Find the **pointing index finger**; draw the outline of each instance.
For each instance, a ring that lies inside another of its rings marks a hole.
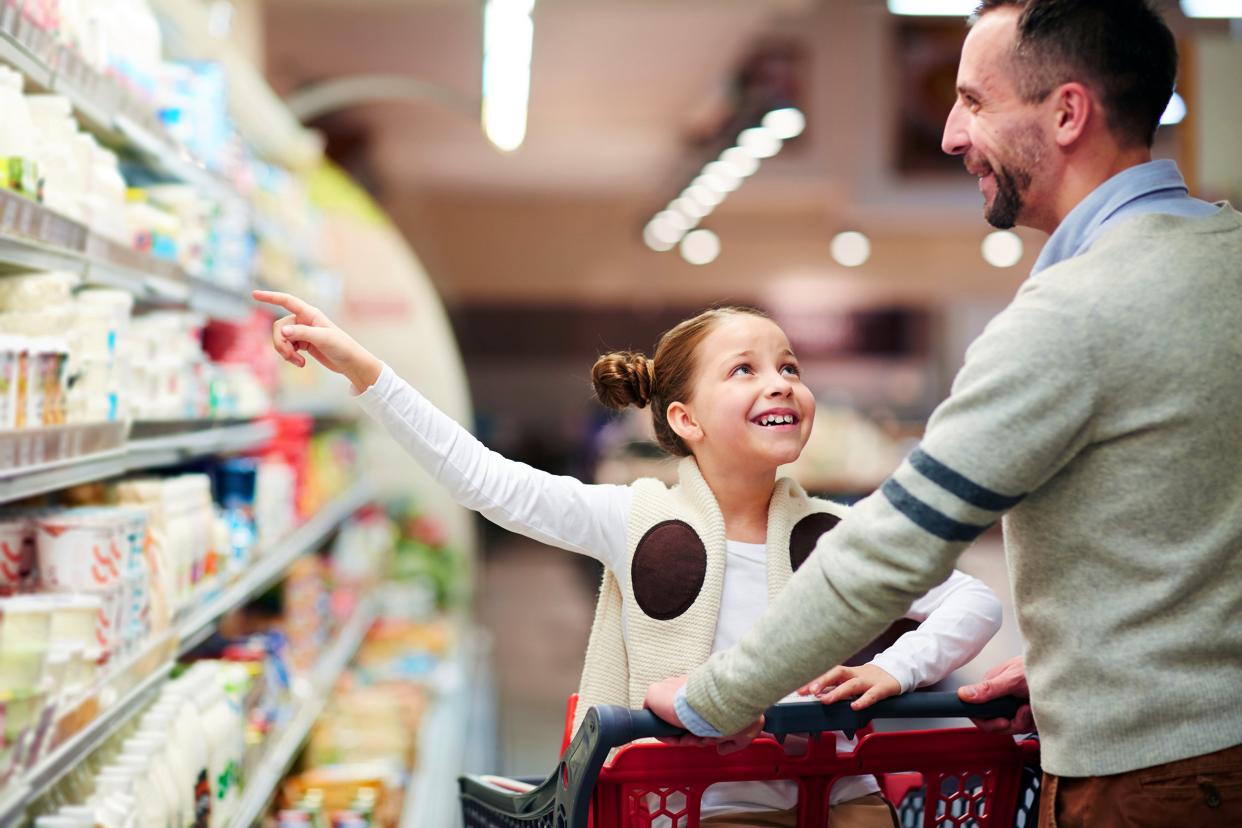
[[[317,311],[314,307],[297,297],[287,293],[261,290],[254,290],[251,295],[256,301],[279,306],[300,317],[304,318],[309,321],[315,319],[317,315]]]

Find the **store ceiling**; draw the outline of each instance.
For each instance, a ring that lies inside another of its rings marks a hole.
[[[901,90],[916,86],[902,81],[894,19],[879,0],[537,0],[527,141],[516,154],[503,155],[486,142],[476,115],[428,101],[368,104],[316,123],[330,135],[330,154],[373,191],[410,242],[448,304],[560,301],[592,304],[737,301],[766,302],[773,290],[806,298],[810,289],[825,289],[824,303],[924,302],[946,293],[1005,295],[1013,290],[1019,268],[1002,275],[982,263],[977,247],[985,231],[975,182],[958,167],[919,180],[899,176],[892,162]],[[481,3],[477,0],[255,0],[263,3],[267,74],[279,94],[287,96],[315,81],[359,74],[401,74],[468,97],[478,95],[481,71]],[[642,224],[684,186],[705,158],[695,141],[721,113],[738,66],[764,42],[795,45],[809,128],[704,221],[724,243],[720,260],[707,267],[690,266],[676,252],[654,253],[641,243]],[[842,229],[861,229],[873,236],[873,258],[865,268],[843,269],[828,256],[828,240]],[[919,144],[938,157],[938,121]]]
[[[431,101],[370,104],[333,120],[368,136],[366,151],[386,185],[413,185],[454,191],[614,193],[649,190],[685,160],[688,137],[708,123],[724,102],[728,80],[739,61],[760,37],[818,5],[810,0],[540,0],[535,10],[535,40],[527,143],[512,157],[496,152],[483,138],[476,117]],[[279,92],[286,95],[310,81],[349,75],[379,73],[409,76],[468,98],[479,94],[481,45],[479,0],[267,0],[265,16],[268,70]]]

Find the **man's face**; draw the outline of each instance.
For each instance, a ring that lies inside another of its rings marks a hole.
[[[1002,8],[985,14],[972,28],[964,42],[957,80],[957,99],[945,125],[941,149],[952,155],[962,155],[967,170],[978,178],[984,201],[984,217],[994,227],[1009,228],[1018,223],[1041,228],[1040,164],[1046,157],[1047,138],[1039,123],[1041,105],[1023,102],[1010,76],[1012,69],[1007,57],[1015,39],[1018,8]]]

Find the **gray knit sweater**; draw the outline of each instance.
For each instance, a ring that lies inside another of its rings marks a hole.
[[[686,696],[696,711],[722,732],[734,732],[771,703],[864,644],[928,588],[943,580],[964,548],[1003,514],[1007,554],[1045,770],[1065,777],[1110,774],[1194,756],[1242,743],[1242,440],[1242,215],[1226,206],[1207,220],[1151,214],[1121,221],[1084,253],[1033,275],[969,350],[950,397],[935,411],[922,443],[884,485],[827,535],[763,619],[735,649],[717,654],[691,675]]]

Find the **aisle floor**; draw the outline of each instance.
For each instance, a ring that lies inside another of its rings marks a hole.
[[[497,694],[498,744],[502,773],[509,775],[542,775],[553,767],[561,740],[566,699],[576,689],[592,617],[597,584],[593,562],[580,560],[569,553],[510,535],[492,544],[483,562],[478,603],[479,620],[491,633],[494,649],[493,664]],[[973,546],[962,558],[960,568],[986,582],[1005,604],[1004,626],[979,657],[949,678],[951,686],[976,680],[991,666],[1020,652],[1000,538],[988,538]]]

